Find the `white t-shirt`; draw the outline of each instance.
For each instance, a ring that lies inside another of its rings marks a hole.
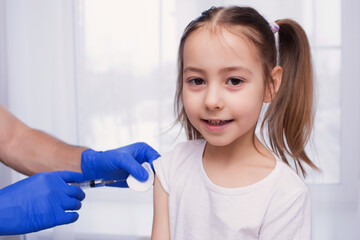
[[[242,239],[297,240],[304,240],[311,239],[311,209],[308,189],[299,176],[287,165],[278,159],[275,168],[268,176],[256,183],[245,187],[237,188],[226,188],[215,185],[207,176],[202,163],[202,158],[205,145],[205,140],[192,140],[177,145],[174,150],[164,155],[154,162],[155,171],[164,189],[169,194],[169,210],[170,232],[172,240],[213,239]]]

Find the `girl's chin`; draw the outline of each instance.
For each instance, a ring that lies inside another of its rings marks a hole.
[[[209,138],[205,138],[205,139],[207,143],[208,144],[209,144],[214,147],[222,147],[230,145],[233,141],[227,141],[224,139],[217,139]]]

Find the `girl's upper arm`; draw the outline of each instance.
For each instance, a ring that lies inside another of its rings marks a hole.
[[[168,203],[168,195],[163,188],[159,180],[155,174],[154,191],[154,212],[152,232],[151,240],[169,240],[170,238],[169,214]]]

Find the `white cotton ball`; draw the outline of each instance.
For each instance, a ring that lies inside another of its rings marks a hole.
[[[154,173],[149,163],[148,162],[144,162],[142,165],[146,170],[147,171],[149,176],[148,179],[144,182],[139,181],[131,175],[130,174],[126,180],[126,181],[130,189],[131,189],[135,191],[143,192],[147,191],[153,186],[154,180]]]

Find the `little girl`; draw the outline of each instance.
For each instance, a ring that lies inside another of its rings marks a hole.
[[[296,172],[306,175],[304,168],[304,163],[317,170],[317,168],[308,157],[304,149],[312,130],[313,116],[313,77],[309,44],[304,30],[294,21],[287,19],[279,20],[270,25],[257,11],[251,8],[234,6],[209,9],[187,26],[180,42],[178,63],[179,67],[176,100],[178,119],[185,128],[189,141],[177,145],[174,150],[164,155],[154,162],[156,176],[154,190],[154,217],[152,239],[217,239],[267,239],[272,240],[293,239],[305,240],[311,238],[311,214],[309,193],[306,186]],[[265,147],[255,134],[256,129],[263,103],[269,103],[260,129],[267,129],[269,148]],[[276,44],[274,35],[278,31],[278,50]],[[289,165],[290,160],[295,165],[296,173]]]

